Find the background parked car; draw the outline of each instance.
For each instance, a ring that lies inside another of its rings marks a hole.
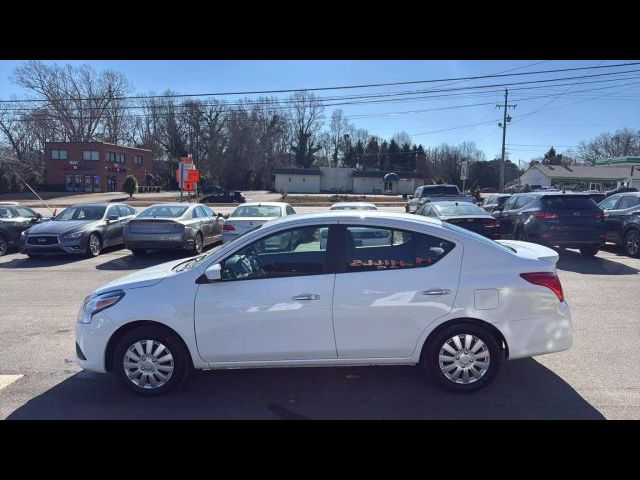
[[[611,242],[624,249],[625,254],[634,257],[640,256],[640,192],[630,192],[611,196],[601,202],[599,206],[604,212],[604,218],[607,242]]]
[[[582,255],[591,256],[596,254],[605,240],[603,212],[589,197],[581,194],[568,194],[549,192],[533,192],[529,193],[514,194],[504,205],[501,211],[495,211],[492,215],[500,220],[502,238],[513,238],[517,240],[533,242],[551,246],[557,246],[569,248],[579,248]]]
[[[501,238],[500,231],[500,221],[489,214],[482,208],[476,205],[466,202],[430,202],[418,208],[415,215],[421,215],[439,219],[439,220],[450,223],[475,232],[492,239],[497,239]]]
[[[611,190],[605,192],[605,196],[608,197],[615,195],[619,193],[636,192],[638,192],[638,189],[634,187],[618,187],[618,188]]]
[[[297,214],[290,204],[281,202],[256,202],[243,205],[236,208],[226,221],[223,228],[222,239],[223,243],[228,243],[246,232],[272,219]]]
[[[201,203],[245,203],[246,199],[244,195],[241,191],[222,191],[209,195],[203,196],[200,200]]]
[[[221,241],[223,228],[225,220],[221,214],[216,214],[211,208],[202,204],[165,203],[152,205],[141,212],[133,219],[128,222],[124,230],[124,240],[127,248],[131,250],[134,255],[143,254],[150,249],[156,249],[185,250],[194,255],[200,254],[205,246]]]
[[[511,194],[498,194],[496,195],[490,195],[482,202],[481,206],[487,213],[491,213],[498,209],[502,207],[507,200],[511,197]]]
[[[475,197],[472,195],[466,195],[461,193],[456,185],[425,185],[417,188],[413,196],[407,196],[408,201],[405,206],[405,211],[408,213],[414,213],[418,207],[427,202],[444,201],[454,201],[475,203]]]
[[[125,204],[98,203],[76,205],[66,209],[49,221],[36,224],[21,235],[20,249],[30,257],[38,257],[45,254],[67,253],[72,254],[85,254],[89,256],[99,256],[103,248],[124,243],[123,230],[125,223],[136,215],[136,210]]]
[[[21,233],[43,220],[42,215],[27,207],[14,203],[5,202],[0,204],[0,256],[5,255],[10,247],[18,247]]]
[[[376,204],[365,202],[338,202],[331,205],[330,210],[377,210]]]

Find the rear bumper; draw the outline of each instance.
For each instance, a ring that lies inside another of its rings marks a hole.
[[[567,350],[573,345],[572,320],[569,305],[565,302],[560,302],[554,313],[540,317],[508,322],[494,323],[505,338],[509,351],[509,359],[523,358]]]
[[[193,247],[193,240],[185,240],[184,236],[181,232],[180,234],[127,234],[124,239],[126,248],[131,249],[183,249]]]
[[[606,240],[606,236],[604,228],[593,228],[586,231],[582,230],[567,228],[560,228],[553,226],[543,226],[535,228],[528,228],[526,232],[529,241],[548,245],[568,247],[593,246],[598,246],[604,244]]]

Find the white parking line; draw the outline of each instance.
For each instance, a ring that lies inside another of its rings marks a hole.
[[[20,374],[18,375],[0,375],[0,391],[18,380],[24,376]]]

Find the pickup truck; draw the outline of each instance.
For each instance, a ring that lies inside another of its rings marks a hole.
[[[414,195],[407,196],[407,202],[405,206],[405,211],[408,213],[415,213],[418,207],[427,202],[448,201],[453,201],[475,203],[475,196],[461,194],[456,185],[425,185],[417,188]]]

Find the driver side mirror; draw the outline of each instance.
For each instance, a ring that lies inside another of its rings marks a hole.
[[[107,218],[107,223],[114,221],[120,220],[118,215],[109,215]]]
[[[217,264],[210,265],[205,271],[205,275],[207,279],[207,280],[212,281],[221,280],[221,277],[222,267],[220,263],[215,263]]]

